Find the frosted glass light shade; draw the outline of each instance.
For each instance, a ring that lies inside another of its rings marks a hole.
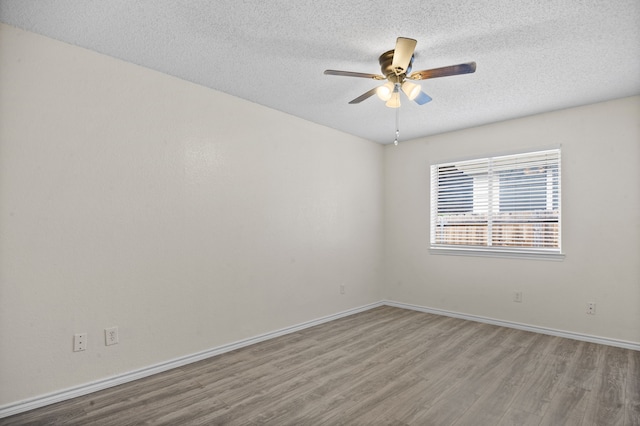
[[[396,92],[393,92],[389,100],[384,104],[388,107],[392,108],[396,108],[400,107],[401,103],[400,102],[400,96],[398,91],[394,91]]]
[[[381,86],[380,86],[376,89],[376,93],[379,98],[384,101],[388,101],[391,97],[394,89],[394,87],[393,83],[389,82],[388,82]]]
[[[402,84],[402,89],[403,91],[407,96],[410,100],[414,100],[420,93],[421,92],[421,88],[419,85],[406,81]]]

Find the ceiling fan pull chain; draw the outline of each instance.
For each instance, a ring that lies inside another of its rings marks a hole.
[[[399,133],[399,112],[400,108],[396,108],[396,127],[394,145],[396,146],[398,145]]]

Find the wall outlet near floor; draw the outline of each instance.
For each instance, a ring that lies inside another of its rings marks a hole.
[[[345,284],[341,284],[340,287],[340,294],[345,294]]]
[[[515,302],[522,303],[523,297],[522,291],[514,291],[513,296],[513,301]]]
[[[118,328],[117,326],[115,327],[105,328],[105,345],[107,346],[111,345],[118,344],[119,339],[118,338]]]
[[[588,303],[587,304],[586,309],[586,313],[590,315],[595,315],[596,313],[596,304],[592,302]]]
[[[78,333],[74,335],[73,344],[73,350],[74,352],[85,351],[87,348],[87,339],[88,341],[87,333]]]

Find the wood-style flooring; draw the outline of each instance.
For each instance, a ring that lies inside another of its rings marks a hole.
[[[147,378],[0,420],[2,425],[320,425],[555,425],[640,425],[640,352],[385,306],[347,317],[257,344]]]

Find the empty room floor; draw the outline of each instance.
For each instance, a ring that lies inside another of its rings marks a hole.
[[[196,425],[242,425],[261,424],[286,425],[640,425],[640,352],[392,307],[383,306],[250,346],[140,380],[0,420],[0,425]]]

